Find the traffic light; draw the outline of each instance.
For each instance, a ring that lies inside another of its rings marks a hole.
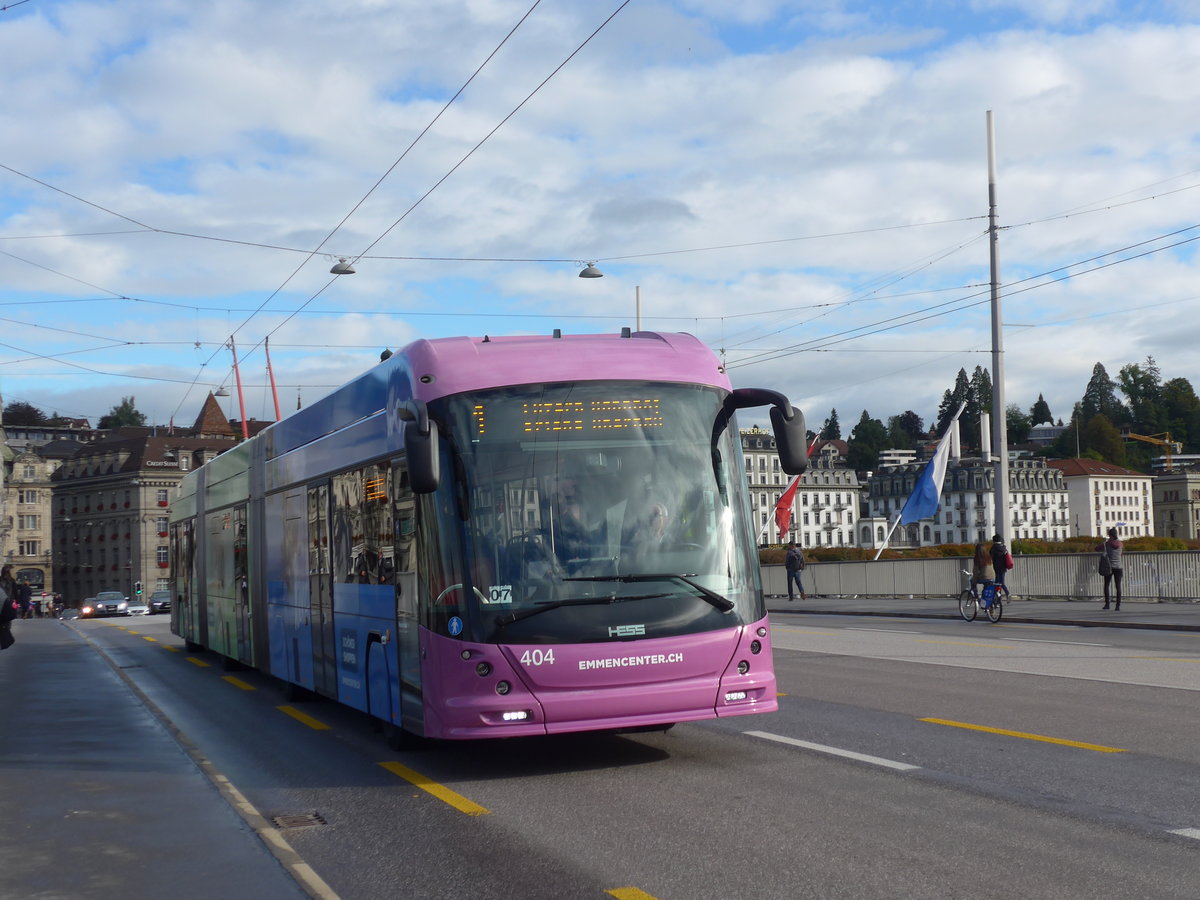
[[[136,595],[142,595],[142,582],[138,580],[135,584],[135,591]]]

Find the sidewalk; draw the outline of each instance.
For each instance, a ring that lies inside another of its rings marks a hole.
[[[1102,601],[1036,600],[1014,599],[1004,605],[1003,621],[1012,622],[1100,627],[1116,627],[1186,631],[1200,631],[1200,603],[1183,602],[1165,603],[1123,601],[1121,611],[1102,610]],[[789,603],[786,596],[767,595],[767,609],[773,613],[796,613],[924,618],[960,619],[956,598],[815,596],[809,595],[809,600]]]
[[[174,737],[99,651],[67,624],[48,618],[14,621],[15,644],[0,654],[0,843],[0,897],[53,897],[57,900],[128,900],[132,898],[302,898],[307,896],[270,852],[256,833],[240,818]]]

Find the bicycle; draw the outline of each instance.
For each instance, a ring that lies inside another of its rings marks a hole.
[[[982,595],[976,590],[974,585],[970,585],[959,595],[959,611],[964,620],[970,622],[976,618],[980,610],[983,610],[991,623],[999,622],[1003,614],[1003,596],[1007,591],[1002,592],[994,581],[986,581],[983,587]],[[970,571],[964,570],[964,574],[971,576]]]

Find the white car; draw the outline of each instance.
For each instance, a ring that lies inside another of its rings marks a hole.
[[[150,608],[146,601],[139,596],[127,601],[126,614],[130,616],[145,615],[150,614]]]

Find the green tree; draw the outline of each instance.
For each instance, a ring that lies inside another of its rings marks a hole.
[[[1161,374],[1153,358],[1148,356],[1143,364],[1131,364],[1121,367],[1118,377],[1121,388],[1127,399],[1132,428],[1143,434],[1155,434],[1163,432],[1166,428],[1161,401]]]
[[[887,426],[888,444],[890,448],[901,449],[912,449],[914,445],[911,435],[902,427],[900,415],[894,415],[889,418]]]
[[[877,467],[880,452],[888,447],[888,432],[880,420],[871,418],[867,410],[864,410],[858,423],[851,432],[848,442],[847,462],[850,468],[858,470],[873,469]]]
[[[12,401],[3,408],[3,423],[10,425],[30,426],[46,424],[47,418],[42,410],[24,401]]]
[[[1038,399],[1032,407],[1029,414],[1031,426],[1035,426],[1039,424],[1046,423],[1053,424],[1054,420],[1047,402],[1045,400],[1043,395],[1039,393]]]
[[[822,440],[840,440],[841,436],[840,425],[836,408],[833,408],[821,431],[820,436]]]
[[[962,425],[960,429],[962,443],[964,448],[970,447],[978,450],[981,445],[981,414],[991,411],[992,395],[992,385],[990,375],[982,366],[976,366],[969,382],[966,406],[961,419]]]
[[[1027,442],[1033,424],[1029,416],[1024,413],[1020,406],[1014,403],[1007,406],[1006,415],[1006,430],[1008,445],[1021,444]]]
[[[1088,422],[1097,415],[1103,415],[1112,423],[1122,424],[1128,421],[1127,412],[1116,395],[1116,386],[1101,363],[1097,362],[1094,367],[1080,404],[1080,416],[1082,422]]]
[[[1128,464],[1125,445],[1119,431],[1107,417],[1102,414],[1097,414],[1087,421],[1081,429],[1080,440],[1084,456],[1102,460],[1117,465],[1124,466]]]
[[[143,426],[147,423],[145,415],[138,411],[135,406],[135,399],[132,395],[122,399],[121,403],[113,408],[104,416],[100,419],[97,427],[101,429],[107,429],[125,426]]]
[[[1171,433],[1172,439],[1184,443],[1185,451],[1194,452],[1200,445],[1200,401],[1188,379],[1180,377],[1172,379],[1163,384],[1161,393],[1163,412],[1166,419],[1167,430]]]
[[[948,424],[958,409],[960,404],[969,401],[970,386],[965,369],[960,369],[957,376],[954,389],[946,391],[938,410],[937,425],[937,432],[939,436],[943,434]]]

